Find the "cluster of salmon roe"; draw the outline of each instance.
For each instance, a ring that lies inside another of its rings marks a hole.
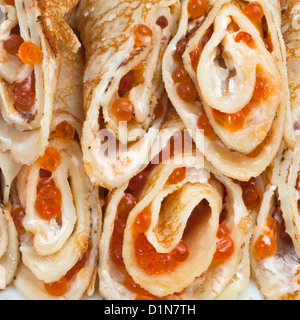
[[[61,214],[62,197],[61,193],[59,189],[52,178],[52,172],[57,169],[61,162],[61,156],[58,150],[54,147],[50,147],[45,150],[44,156],[40,157],[37,162],[40,167],[40,175],[39,182],[37,188],[37,194],[36,198],[35,205],[36,210],[43,220],[49,220],[58,218]]]
[[[114,101],[111,108],[111,112],[118,121],[130,122],[134,117],[134,112],[135,108],[133,103],[127,98],[128,93],[136,86],[144,82],[144,78],[143,74],[144,72],[144,68],[142,63],[122,77],[120,81],[118,92],[120,98]],[[151,41],[152,37],[152,30],[147,26],[143,24],[139,24],[132,27],[132,32],[135,41],[134,46],[135,48],[139,48],[144,46]]]
[[[230,232],[227,226],[220,224],[219,227],[217,234],[218,240],[217,245],[217,249],[214,255],[214,260],[223,261],[228,260],[232,255],[234,251],[234,243],[231,237],[230,236]]]
[[[187,39],[185,38],[181,38],[183,39],[179,40],[176,46],[176,49],[174,53],[174,57],[175,61],[179,64],[177,68],[173,71],[172,77],[174,82],[176,86],[177,93],[183,101],[190,103],[194,102],[197,99],[198,95],[197,91],[191,79],[185,69],[183,65],[183,63],[182,56],[185,50],[187,43]]]
[[[216,121],[232,132],[235,132],[243,128],[246,118],[250,112],[252,102],[253,103],[258,102],[262,100],[266,100],[272,93],[273,90],[268,79],[264,77],[257,76],[254,90],[253,95],[251,102],[247,105],[240,111],[236,113],[230,114],[223,113],[217,110],[213,110],[213,114]]]
[[[272,256],[276,253],[277,247],[277,221],[272,217],[268,217],[267,216],[263,232],[258,238],[255,244],[254,249],[255,254],[261,259],[267,258]]]
[[[242,194],[244,203],[248,210],[252,210],[256,208],[260,205],[261,201],[261,196],[258,190],[256,180],[255,178],[251,178],[248,182],[240,182],[240,184],[242,188]]]

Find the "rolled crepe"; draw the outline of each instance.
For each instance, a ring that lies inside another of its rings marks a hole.
[[[298,139],[294,152],[286,148],[276,160],[269,174],[271,178],[263,199],[262,205],[257,219],[257,223],[252,237],[250,253],[251,257],[251,266],[259,287],[265,298],[272,300],[278,299],[285,300],[290,300],[299,299],[300,295],[299,274],[300,274],[299,217],[298,201],[299,197],[299,183],[298,183],[300,168],[299,147],[300,149],[299,138]]]
[[[100,280],[100,294],[106,299],[139,299],[143,300],[160,299],[236,299],[239,292],[245,288],[249,280],[250,271],[249,264],[249,241],[252,223],[247,209],[244,203],[240,185],[221,175],[207,163],[203,164],[193,152],[180,152],[178,148],[173,148],[182,138],[183,124],[176,115],[168,114],[168,121],[162,128],[153,146],[157,153],[153,155],[151,163],[133,179],[111,192],[108,196],[100,244],[99,276]],[[170,147],[170,159],[165,151]]]
[[[23,167],[17,178],[16,188],[17,194],[15,203],[25,211],[22,221],[23,231],[20,235],[22,259],[22,264],[19,270],[14,284],[17,289],[29,299],[80,299],[86,291],[89,296],[93,294],[95,281],[101,223],[101,196],[99,188],[92,185],[84,169],[79,139],[81,135],[82,113],[78,108],[82,108],[82,75],[84,59],[82,51],[75,55],[70,50],[65,48],[63,55],[61,74],[58,85],[52,128],[51,139],[44,156],[39,158],[33,165]]]
[[[59,43],[69,46],[73,51],[77,51],[80,45],[79,41],[65,21],[66,17],[71,11],[78,1],[68,0],[61,5],[61,1],[52,0],[48,1],[43,0],[35,1],[29,0],[23,1],[17,0],[13,1],[1,0],[0,5],[1,18],[0,27],[0,107],[1,111],[0,118],[0,150],[9,153],[13,160],[22,164],[30,164],[43,154],[48,141],[54,101],[56,84],[61,60],[59,47]]]
[[[124,1],[85,0],[80,2],[77,17],[77,24],[86,53],[86,64],[84,78],[84,104],[86,115],[83,131],[82,145],[84,158],[85,168],[93,183],[111,189],[118,187],[138,173],[144,163],[159,128],[163,120],[166,109],[166,99],[162,97],[164,90],[161,75],[162,57],[171,37],[175,33],[178,11],[180,4],[178,0],[150,1]]]
[[[14,180],[20,168],[20,166],[14,163],[7,154],[0,153],[1,182],[2,199],[0,207],[0,290],[2,290],[12,283],[17,270],[20,259],[18,236],[11,213],[11,206],[8,202],[12,181]]]
[[[234,1],[230,0],[214,1],[201,1],[185,0],[182,5],[182,14],[178,32],[169,45],[163,60],[163,76],[168,96],[187,128],[191,129],[196,144],[218,171],[227,176],[242,181],[247,181],[252,177],[257,177],[270,165],[277,153],[284,134],[288,145],[292,148],[295,142],[290,120],[289,100],[286,65],[286,53],[280,29],[280,9],[278,1]]]
[[[282,31],[285,42],[287,55],[287,65],[289,85],[290,94],[290,98],[292,117],[292,122],[297,134],[299,133],[300,125],[300,87],[299,89],[300,81],[299,71],[300,63],[299,45],[300,31],[299,20],[300,10],[300,6],[298,2],[293,0],[282,0],[281,2],[282,16]]]

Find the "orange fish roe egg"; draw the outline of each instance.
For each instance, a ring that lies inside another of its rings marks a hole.
[[[264,12],[262,6],[257,2],[251,2],[247,4],[243,10],[243,13],[253,22],[251,23],[256,23],[261,21],[264,15]]]
[[[256,255],[261,259],[267,258],[272,256],[276,253],[277,247],[277,222],[274,218],[270,217],[269,216],[266,220],[266,225],[264,231],[263,229],[263,234],[260,235],[255,244],[254,249]]]
[[[145,45],[152,37],[152,30],[147,26],[143,24],[138,24],[133,27],[133,32],[135,39],[135,47],[141,47]]]
[[[74,127],[66,121],[63,121],[57,125],[55,129],[55,134],[54,132],[55,137],[59,139],[60,140],[67,142],[67,141],[71,141],[75,136],[75,132],[76,132]]]
[[[134,106],[130,100],[128,99],[123,98],[119,98],[113,102],[111,110],[112,114],[116,117],[117,120],[122,121],[128,122],[132,120],[133,118],[134,110]]]
[[[249,33],[242,31],[241,31],[236,35],[235,40],[235,42],[242,42],[246,44],[246,45],[252,49],[256,46],[255,45],[254,41],[252,37]]]
[[[33,65],[38,63],[42,61],[43,57],[43,53],[41,49],[35,44],[29,41],[25,42],[23,42],[21,46],[19,48],[18,58],[23,62],[26,64]]]
[[[61,156],[59,150],[54,147],[48,147],[45,151],[44,156],[40,157],[37,162],[41,169],[43,169],[47,171],[55,171],[61,163]]]

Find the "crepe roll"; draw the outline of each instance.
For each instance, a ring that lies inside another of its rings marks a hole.
[[[163,76],[168,96],[187,128],[191,129],[193,137],[197,146],[218,171],[228,177],[246,182],[253,177],[259,176],[272,162],[278,151],[284,136],[290,148],[294,148],[295,140],[291,123],[286,64],[286,53],[281,31],[280,7],[278,1],[240,1],[230,0],[208,1],[184,0],[182,4],[182,12],[178,32],[169,45],[163,60]]]
[[[84,98],[85,118],[82,142],[85,168],[93,183],[104,187],[110,190],[121,185],[137,173],[143,165],[163,119],[167,108],[166,100],[163,96],[164,90],[161,67],[163,55],[170,40],[176,31],[180,5],[179,0],[159,1],[124,1],[85,0],[80,2],[77,17],[77,23],[86,54],[86,63],[84,77]]]
[[[281,166],[280,161],[276,164],[276,173],[264,193],[262,205],[259,213],[251,242],[250,251],[252,273],[263,296],[267,300],[299,300],[300,296],[299,276],[300,272],[299,243],[299,232],[297,222],[298,209],[293,207],[295,200],[290,197],[287,193],[292,191],[294,196],[296,191],[291,189],[290,178],[286,176],[289,182],[285,183],[281,178],[278,181],[278,174],[284,176],[287,168],[285,161],[281,159],[283,162]],[[280,180],[280,186],[276,185]]]
[[[170,120],[161,130],[153,147],[160,145],[148,166],[127,183],[109,193],[107,200],[100,246],[99,274],[100,282],[100,293],[104,299],[155,300],[166,299],[171,300],[184,299],[189,300],[236,299],[239,293],[247,286],[250,274],[249,253],[249,241],[252,229],[250,213],[244,202],[244,193],[241,185],[220,174],[208,162],[200,163],[193,146],[192,152],[182,151],[175,147],[179,141],[187,143],[191,137],[182,134],[184,127],[178,117],[167,115]]]
[[[41,0],[37,1],[29,0],[22,1],[0,0],[0,7],[1,16],[0,25],[0,151],[8,152],[13,160],[19,163],[28,165],[34,162],[38,157],[43,155],[49,137],[57,79],[59,72],[61,58],[59,45],[64,44],[76,52],[80,46],[79,41],[65,20],[78,1],[70,0],[62,2],[53,0],[49,1]]]
[[[63,50],[61,75],[59,80],[52,126],[51,139],[44,154],[32,165],[23,167],[17,178],[16,185],[16,194],[13,208],[20,211],[18,222],[20,226],[19,236],[21,244],[22,264],[19,269],[14,285],[25,297],[31,299],[54,300],[52,299],[69,300],[79,299],[86,293],[89,297],[93,294],[97,269],[98,249],[101,226],[101,191],[98,186],[93,186],[85,172],[82,159],[82,153],[79,141],[81,135],[82,119],[82,95],[81,86],[83,59],[82,50],[75,55],[70,49]]]

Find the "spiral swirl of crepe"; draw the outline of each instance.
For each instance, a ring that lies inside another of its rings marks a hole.
[[[182,6],[182,14],[178,32],[169,45],[163,60],[163,76],[167,93],[171,101],[187,128],[191,129],[197,146],[218,171],[227,176],[242,181],[247,181],[252,177],[258,177],[275,158],[284,134],[289,146],[293,148],[295,141],[290,121],[290,110],[286,67],[285,63],[286,53],[280,29],[280,10],[278,1],[237,1],[231,0],[209,1],[204,15],[195,19],[189,18],[189,0],[184,0]],[[196,90],[196,95],[192,102],[184,99],[178,91],[187,88],[175,83],[174,72],[180,64],[174,57],[180,48],[183,52],[181,64],[186,72],[190,85],[187,90]],[[246,10],[254,5],[254,12],[258,7],[262,15],[260,21],[253,23]],[[198,128],[203,129],[202,134],[195,135]],[[186,45],[182,50],[182,40],[186,41]]]
[[[249,261],[249,241],[252,227],[252,223],[242,198],[242,192],[241,187],[230,179],[221,175],[208,164],[199,163],[199,158],[193,153],[185,153],[175,152],[174,157],[154,166],[150,170],[146,168],[148,175],[145,183],[136,199],[136,204],[129,214],[123,236],[123,247],[121,248],[123,265],[116,264],[113,255],[118,238],[113,235],[120,230],[122,223],[118,225],[120,212],[118,208],[124,196],[128,196],[130,181],[112,191],[108,196],[100,244],[99,276],[100,280],[100,294],[106,299],[125,299],[134,300],[139,295],[160,299],[235,299],[240,291],[247,286],[250,274]],[[139,213],[146,210],[151,213],[151,224],[143,236],[159,255],[169,255],[181,239],[185,241],[189,254],[186,260],[177,264],[175,268],[166,272],[150,274],[139,266],[136,254],[136,242],[139,237],[134,228],[135,222]],[[181,133],[184,127],[177,115],[167,114],[168,121],[163,126],[153,146],[159,152],[165,149],[171,137],[176,135],[182,140]],[[234,253],[226,260],[216,263],[214,256],[217,248],[219,223],[224,224],[228,229],[234,245]],[[170,184],[168,179],[175,169],[186,167],[186,174],[184,179],[178,183]],[[208,210],[199,211],[197,215],[199,219],[189,220],[196,207],[207,202]]]
[[[300,5],[299,1],[293,0],[282,0],[281,2],[282,31],[285,42],[287,55],[287,65],[290,96],[291,109],[293,126],[297,134],[300,127],[300,78],[299,74],[300,60],[299,46],[300,30],[299,18],[300,12]]]
[[[1,18],[0,27],[0,107],[1,111],[0,118],[0,151],[8,152],[13,160],[22,164],[30,164],[43,154],[48,141],[54,101],[56,84],[59,71],[61,58],[59,48],[59,44],[63,43],[68,46],[74,51],[78,50],[80,43],[75,35],[67,24],[65,20],[78,1],[68,0],[63,2],[54,0],[46,1],[42,0],[36,1],[30,0],[22,1],[18,0],[14,1],[15,5],[9,5],[7,1],[1,0],[0,5]],[[27,43],[33,43],[43,55],[40,62],[33,64],[23,63],[19,57],[8,52],[5,46],[11,35],[20,37]],[[16,107],[16,99],[20,99],[22,104],[30,98],[29,107],[22,109]],[[23,91],[18,93],[19,97],[15,98],[15,89],[21,87]]]
[[[292,198],[298,196],[298,183],[296,180],[299,173],[299,156],[295,155],[297,150],[299,154],[299,146],[297,146],[294,153],[287,149],[282,154],[275,162],[271,174],[271,180],[266,189],[260,211],[257,220],[250,246],[251,268],[259,288],[266,300],[299,300],[300,294],[299,276],[300,272],[299,243],[299,211],[297,205],[297,198]],[[265,247],[262,255],[257,247]]]
[[[83,131],[82,144],[86,171],[90,177],[92,183],[102,186],[110,190],[123,184],[138,172],[144,163],[159,128],[163,120],[166,107],[165,98],[162,98],[164,91],[161,73],[162,56],[171,37],[176,31],[176,26],[180,4],[178,0],[161,1],[153,0],[126,1],[84,0],[80,2],[77,17],[77,24],[86,53],[86,64],[84,78],[84,105],[86,116]],[[111,112],[114,102],[119,99],[125,99],[131,103],[132,118],[128,121],[122,121]],[[133,78],[129,88],[125,85],[125,90],[120,90],[122,81],[133,74]],[[159,101],[164,105],[158,117],[154,113]],[[134,28],[140,28],[136,36]],[[118,151],[106,151],[112,149]]]
[[[22,256],[22,264],[19,269],[14,285],[26,298],[47,300],[54,299],[80,299],[86,290],[89,297],[93,294],[97,269],[98,249],[101,226],[101,191],[98,186],[93,186],[85,172],[82,159],[82,151],[78,140],[81,136],[83,112],[82,95],[82,77],[84,56],[81,50],[75,55],[69,48],[63,48],[62,53],[62,66],[57,88],[51,139],[47,148],[55,147],[61,156],[61,161],[56,170],[52,173],[51,178],[60,191],[62,200],[60,217],[47,221],[42,218],[38,212],[35,205],[40,175],[39,161],[29,166],[24,166],[18,176],[16,185],[18,194],[18,201],[25,210],[26,214],[22,221],[23,226],[26,232],[20,235],[21,244],[20,249]],[[66,141],[61,139],[57,136],[56,129],[61,123],[67,123],[75,130],[73,139]],[[67,290],[62,294],[54,295],[46,289],[47,285],[59,282],[63,278],[67,278],[68,284]]]

